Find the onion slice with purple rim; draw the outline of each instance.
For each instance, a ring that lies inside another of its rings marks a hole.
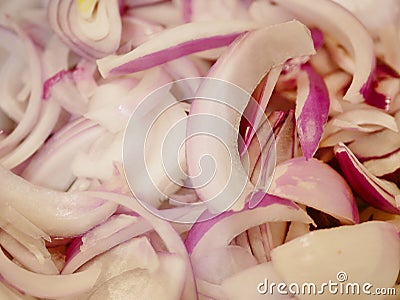
[[[277,196],[292,200],[298,203],[306,205],[331,215],[338,219],[345,224],[353,224],[359,222],[358,210],[350,188],[342,177],[333,169],[328,165],[315,159],[307,160],[301,157],[286,161],[275,168],[275,174],[269,192]],[[319,195],[325,195],[323,198]]]
[[[237,21],[223,22],[214,21],[212,22],[200,22],[181,25],[161,32],[154,35],[152,39],[142,44],[130,52],[119,56],[111,55],[97,61],[99,70],[103,77],[107,77],[112,74],[117,75],[131,73],[147,69],[178,58],[187,55],[205,50],[217,48],[229,45],[233,41],[242,33],[256,28],[260,26],[253,22]]]
[[[298,76],[298,90],[296,102],[296,111],[295,111],[298,133],[302,150],[306,159],[312,158],[317,149],[323,133],[323,128],[328,119],[329,105],[330,103],[328,91],[323,79],[309,64],[304,64],[301,68],[302,72]]]
[[[369,172],[366,167],[362,165],[348,147],[341,143],[335,147],[335,153],[340,165],[340,167],[344,175],[351,186],[362,198],[366,202],[375,207],[390,213],[400,214],[399,204],[400,192],[399,188],[395,184],[378,178]]]
[[[283,64],[289,59],[295,57],[314,54],[315,52],[309,30],[302,24],[296,21],[289,22],[260,29],[245,34],[236,40],[218,60],[209,72],[208,77],[220,79],[228,82],[225,86],[220,82],[213,80],[205,80],[196,93],[196,97],[192,103],[187,124],[187,131],[186,152],[188,171],[192,184],[197,187],[196,191],[202,201],[206,202],[210,209],[220,212],[229,208],[238,210],[242,208],[246,199],[255,188],[249,180],[246,171],[241,164],[238,149],[238,133],[241,116],[251,98],[245,94],[251,95],[264,76],[273,68]],[[205,120],[202,116],[221,120],[227,124],[229,131],[223,128],[217,133],[217,137],[223,141],[230,154],[221,151],[216,144],[215,137],[202,132]],[[212,179],[204,186],[204,173],[211,172],[208,176],[212,174],[211,169],[203,171],[199,164],[203,157],[211,157],[215,164],[215,172]],[[239,95],[237,87],[233,95],[232,84],[237,86],[243,91]],[[222,192],[221,187],[225,187]]]

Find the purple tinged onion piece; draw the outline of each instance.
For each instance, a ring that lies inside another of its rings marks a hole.
[[[54,85],[63,80],[64,80],[65,77],[72,78],[72,74],[73,70],[61,70],[51,77],[46,80],[43,85],[42,98],[42,99],[46,100],[50,97],[51,93],[51,89]]]
[[[399,194],[393,194],[393,192],[397,192],[394,187],[387,186],[384,182],[373,175],[362,165],[348,147],[341,143],[335,147],[336,158],[338,159],[340,167],[343,173],[353,190],[362,197],[362,199],[374,207],[390,213],[400,214],[400,210],[396,204],[396,197]]]
[[[293,219],[297,219],[302,222],[312,222],[298,206],[291,201],[259,191],[253,194],[253,197],[258,204],[256,208],[252,208],[249,201],[241,211],[227,211],[215,216],[214,218],[210,218],[210,214],[207,210],[200,218],[209,220],[195,223],[189,232],[185,240],[185,244],[189,254],[193,253],[203,238],[209,235],[208,240],[212,241],[216,245],[208,245],[210,249],[226,245],[238,234],[252,227],[271,221],[289,221]],[[220,230],[223,232],[223,236],[219,236],[215,241],[210,238],[214,234]],[[237,219],[237,226],[228,226]],[[269,214],[269,210],[275,211],[276,215]],[[202,242],[201,249],[205,247],[204,242]],[[238,220],[242,218],[242,225]]]
[[[374,72],[372,72],[369,77],[367,81],[361,88],[360,91],[364,98],[366,103],[370,105],[381,109],[388,110],[388,109],[390,105],[390,99],[388,98],[383,94],[378,92],[375,88]]]
[[[66,256],[66,263],[62,271],[62,274],[71,274],[81,266],[92,258],[106,251],[119,244],[148,231],[153,227],[149,224],[145,219],[122,214],[112,216],[104,223],[87,232],[81,237],[76,239],[71,245],[71,249],[67,249]]]
[[[300,204],[302,204],[333,216],[338,219],[344,224],[353,224],[359,222],[358,210],[352,193],[350,188],[344,179],[333,168],[319,160],[313,159],[306,160],[304,157],[296,157],[281,164],[276,167],[274,177],[269,192],[276,196],[285,198]]]
[[[315,27],[310,29],[311,33],[311,36],[313,40],[314,46],[314,47],[316,50],[323,46],[324,40],[324,36],[323,32],[319,29]]]
[[[243,33],[258,27],[257,23],[241,21],[232,21],[228,22],[215,21],[211,22],[201,22],[185,24],[165,30],[154,35],[151,39],[129,52],[123,55],[111,55],[97,61],[99,70],[103,77],[107,77],[109,74],[118,75],[131,73],[147,69],[181,57],[201,51],[227,46]]]
[[[304,89],[304,84],[308,84],[308,93],[306,99],[303,98],[304,93],[298,93],[296,107],[296,116],[297,126],[301,147],[304,155],[308,160],[314,155],[317,149],[323,133],[323,128],[328,119],[329,107],[330,102],[327,88],[321,76],[308,64],[304,64],[301,69],[306,76],[306,80],[298,80],[298,89]]]

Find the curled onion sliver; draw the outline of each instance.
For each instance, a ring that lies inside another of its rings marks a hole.
[[[352,188],[361,196],[364,201],[377,208],[395,214],[400,214],[400,209],[398,208],[398,204],[396,200],[396,196],[400,195],[400,191],[395,184],[379,179],[368,171],[365,166],[362,165],[348,147],[341,143],[339,143],[335,148],[335,153],[340,165],[342,171]]]

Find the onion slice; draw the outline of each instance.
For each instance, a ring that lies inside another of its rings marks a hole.
[[[238,210],[242,208],[247,196],[253,191],[254,187],[249,180],[246,172],[240,162],[237,139],[241,116],[250,100],[250,96],[264,76],[274,67],[284,64],[287,59],[315,53],[309,30],[302,24],[296,21],[285,23],[264,28],[250,32],[237,39],[219,59],[209,72],[208,77],[221,79],[217,80],[208,79],[199,87],[196,97],[191,106],[187,127],[186,153],[188,170],[193,186],[198,187],[196,191],[202,201],[207,202],[207,206],[214,211],[220,212],[229,208]],[[215,167],[212,171],[208,165],[207,170],[202,170],[200,163],[203,157],[211,157],[214,161]],[[218,140],[221,140],[226,151],[222,151]],[[205,185],[204,178],[214,175]],[[209,123],[212,128],[205,128]],[[219,122],[218,126],[212,125]]]
[[[90,290],[94,285],[100,273],[100,268],[94,268],[78,273],[67,275],[43,275],[34,273],[26,270],[10,261],[6,256],[2,250],[0,250],[0,275],[9,283],[27,293],[34,296],[42,298],[50,298],[52,299],[70,296]]]
[[[342,222],[346,224],[359,223],[358,211],[350,188],[342,177],[332,168],[328,165],[315,159],[306,160],[305,158],[300,157],[292,159],[281,164],[276,167],[274,177],[269,191],[271,194],[291,200],[311,207],[329,214],[337,218]]]
[[[335,147],[335,153],[340,165],[341,170],[351,186],[362,198],[366,202],[375,207],[390,213],[400,214],[400,211],[398,202],[395,197],[399,197],[400,191],[395,184],[378,178],[369,172],[366,167],[362,165],[348,147],[341,143]]]
[[[4,168],[0,168],[0,185],[1,201],[9,203],[30,221],[48,234],[60,237],[67,237],[83,233],[108,217],[116,210],[116,204],[89,198],[77,193],[64,193],[51,190],[34,185]]]
[[[121,214],[110,217],[105,223],[98,226],[84,234],[79,240],[73,243],[73,247],[67,249],[66,258],[66,263],[62,271],[62,274],[71,274],[81,266],[92,258],[106,251],[119,244],[139,235],[143,234],[151,229],[151,225],[142,218],[135,217]]]
[[[329,107],[329,96],[327,88],[322,77],[308,64],[304,64],[301,68],[302,72],[298,76],[298,90],[296,102],[296,109],[295,113],[298,132],[301,146],[304,155],[308,160],[314,155],[317,149],[323,133],[323,128],[328,119]]]
[[[350,226],[343,226],[335,228],[315,231],[277,247],[271,253],[273,267],[287,284],[296,283],[301,287],[303,283],[314,283],[318,289],[323,287],[324,283],[333,282],[337,283],[341,282],[345,284],[357,283],[361,286],[367,282],[375,288],[389,288],[395,284],[400,266],[400,242],[397,231],[394,226],[385,222],[374,221]],[[300,300],[314,298],[314,294],[304,294],[300,293],[296,295]]]
[[[185,240],[185,245],[190,255],[199,255],[204,254],[214,249],[226,246],[240,233],[252,227],[260,225],[267,222],[286,221],[297,221],[305,223],[312,223],[311,218],[301,209],[291,201],[267,194],[259,193],[261,199],[256,208],[250,209],[248,204],[240,211],[230,211],[224,212],[213,218],[203,222],[195,223],[189,232]],[[205,214],[210,214],[206,210]]]
[[[338,40],[352,56],[355,62],[355,70],[352,82],[343,99],[353,102],[362,102],[365,96],[372,88],[372,78],[375,65],[375,59],[373,42],[367,30],[357,18],[347,10],[333,1],[325,0],[313,0],[309,1],[295,0],[275,0],[277,4],[285,8],[299,17],[301,21],[305,21],[308,25],[312,24],[323,31],[337,38]]]
[[[219,21],[203,22],[185,24],[161,32],[154,35],[153,38],[139,46],[130,52],[119,56],[111,55],[97,61],[99,70],[103,77],[107,77],[111,74],[118,75],[136,72],[152,67],[156,66],[174,59],[197,52],[209,49],[217,48],[229,45],[234,39],[244,32],[257,28],[257,24],[252,22],[236,21],[225,22]]]

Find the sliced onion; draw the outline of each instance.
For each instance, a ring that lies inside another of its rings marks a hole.
[[[0,170],[0,189],[2,196],[2,202],[9,202],[23,215],[42,230],[48,234],[63,237],[76,235],[86,231],[105,219],[115,211],[116,207],[113,203],[106,202],[88,198],[78,193],[64,193],[51,190],[34,185],[17,176],[2,167]]]
[[[214,249],[226,246],[232,241],[235,236],[249,228],[268,222],[285,221],[297,221],[307,223],[313,223],[307,214],[292,202],[287,200],[266,194],[260,194],[261,200],[256,208],[250,209],[248,205],[242,210],[237,212],[231,211],[225,212],[209,220],[199,223],[195,223],[189,232],[185,240],[185,245],[190,255],[199,255],[204,254]]]
[[[73,182],[75,178],[72,172],[70,163],[77,155],[81,151],[86,151],[94,141],[107,132],[103,129],[89,120],[79,119],[76,122],[72,122],[68,124],[61,130],[51,137],[32,159],[22,174],[23,177],[32,183],[57,190],[65,191]],[[64,172],[55,172],[60,169]]]
[[[192,104],[187,127],[187,132],[186,151],[188,170],[193,186],[201,187],[196,190],[202,201],[210,201],[206,204],[214,210],[221,211],[228,208],[232,205],[232,200],[237,200],[232,209],[241,209],[247,196],[255,189],[248,179],[246,172],[241,165],[238,152],[237,137],[240,117],[251,98],[245,94],[252,94],[257,85],[261,80],[273,67],[284,64],[288,58],[313,54],[314,50],[310,33],[306,27],[297,21],[293,21],[274,26],[268,27],[245,34],[234,42],[212,68],[209,73],[208,77],[222,79],[230,84],[207,80],[200,87]],[[218,132],[217,136],[225,143],[229,155],[217,148],[215,137],[202,133],[204,118],[190,118],[198,115],[205,115],[222,120],[231,126],[229,132]],[[215,173],[211,170],[201,170],[199,163],[203,157],[212,157],[215,162]],[[235,95],[228,94],[233,83],[243,89],[240,95],[235,89]],[[204,177],[211,174],[215,174],[209,183],[203,186]],[[282,49],[291,49],[290,54]],[[221,186],[227,187],[221,192]],[[203,173],[209,173],[202,176],[197,175]],[[297,36],[296,41],[291,37]],[[240,68],[240,73],[235,71]],[[255,54],[254,49],[259,50]],[[230,99],[225,99],[229,95]]]
[[[370,131],[368,126],[373,126],[371,130],[376,130],[379,128],[387,128],[397,133],[399,130],[394,117],[382,111],[374,109],[369,109],[362,108],[358,109],[349,110],[338,115],[333,118],[328,122],[340,128],[359,128],[359,130],[363,130],[365,128],[368,133]]]
[[[151,225],[147,223],[144,219],[125,215],[116,215],[111,217],[104,223],[85,233],[79,240],[74,242],[73,247],[67,248],[66,259],[66,263],[62,271],[62,274],[71,274],[82,265],[97,255],[105,252],[115,246],[137,236],[145,233],[151,229]]]
[[[296,283],[301,287],[303,283],[314,283],[319,289],[323,283],[334,282],[339,283],[345,277],[348,283],[357,283],[361,285],[368,282],[375,288],[389,288],[395,284],[400,266],[400,259],[399,255],[400,245],[398,234],[394,226],[383,222],[374,221],[356,225],[339,227],[331,229],[314,231],[274,249],[271,254],[272,258],[272,266],[287,284]],[[313,299],[317,297],[313,294],[301,294],[295,295],[300,299]]]
[[[184,286],[186,273],[184,260],[178,254],[159,254],[160,266],[156,272],[150,274],[148,270],[144,270],[138,268],[134,270],[125,272],[109,280],[99,287],[95,292],[90,295],[89,300],[102,299],[115,299],[127,297],[140,300],[155,299],[160,299],[173,300],[182,298],[182,290]]]
[[[82,56],[89,59],[100,58],[115,52],[119,46],[121,33],[121,21],[118,2],[117,0],[105,0],[92,1],[92,4],[98,4],[87,7],[78,4],[78,1],[68,0],[57,0],[55,1],[50,1],[48,7],[48,16],[49,22],[52,28],[56,33],[73,51]],[[83,0],[82,3],[90,3]]]
[[[139,214],[150,223],[163,241],[168,251],[169,251],[173,254],[178,254],[183,259],[186,266],[186,276],[185,285],[182,298],[188,297],[189,300],[195,297],[196,290],[195,288],[194,279],[189,260],[188,254],[181,238],[169,223],[159,218],[141,206],[137,200],[129,196],[107,192],[102,192],[89,191],[81,193],[87,196],[114,202],[115,203],[123,206]]]
[[[7,153],[27,136],[34,126],[37,121],[41,107],[41,90],[43,69],[42,69],[40,57],[41,53],[39,49],[25,31],[15,24],[12,25],[21,40],[25,50],[29,64],[30,88],[29,98],[27,106],[24,112],[24,116],[12,132],[5,139],[0,142],[0,153]]]
[[[10,235],[2,231],[0,233],[0,243],[3,248],[17,261],[25,267],[26,269],[36,273],[50,275],[60,274],[58,270],[51,258],[50,254],[44,246],[44,241],[43,243],[43,247],[47,253],[46,257],[43,257],[40,259],[31,252]]]
[[[352,82],[343,99],[353,102],[362,102],[365,96],[372,88],[372,83],[370,79],[375,67],[375,59],[372,39],[365,28],[355,16],[341,6],[332,1],[326,0],[321,1],[319,0],[306,1],[298,0],[277,0],[276,3],[285,8],[294,14],[299,16],[301,20],[307,22],[307,25],[312,24],[324,31],[337,38],[338,40],[352,56],[355,62],[355,71]]]
[[[285,295],[278,293],[275,289],[275,293],[268,292],[265,280],[267,279],[269,283],[281,283],[283,280],[273,267],[272,262],[260,264],[251,268],[249,268],[226,279],[222,282],[221,287],[228,300],[239,300],[248,298],[256,300],[256,299],[285,300],[294,299],[289,295]]]
[[[0,250],[0,275],[9,283],[21,290],[31,295],[42,298],[59,298],[77,294],[90,290],[94,285],[100,273],[100,268],[95,268],[74,274],[66,275],[44,275],[31,272],[20,267],[8,259],[2,250]]]
[[[364,166],[375,176],[379,176],[378,177],[393,173],[394,172],[400,168],[400,149],[399,149],[394,152],[386,156],[379,158],[375,159],[371,159],[367,161],[364,162]]]
[[[104,78],[111,74],[117,75],[131,73],[139,71],[156,66],[171,60],[200,51],[221,47],[229,44],[242,33],[257,27],[256,23],[240,21],[223,22],[212,21],[214,22],[203,22],[186,24],[167,30],[165,30],[157,34],[150,40],[125,55],[117,56],[109,56],[97,61],[100,72]]]
[[[296,102],[296,109],[295,113],[296,117],[297,129],[303,154],[309,160],[315,153],[317,149],[323,133],[323,128],[328,119],[329,105],[330,102],[327,88],[323,80],[310,65],[306,64],[301,67],[303,72],[298,75],[298,90]]]
[[[150,243],[150,241],[145,237],[138,237],[118,245],[106,252],[92,259],[80,268],[79,271],[83,271],[97,266],[101,268],[101,273],[98,278],[95,285],[92,290],[73,298],[71,296],[71,300],[85,300],[99,288],[101,288],[109,280],[133,270],[138,269],[147,270],[153,277],[155,272],[159,269],[160,261],[157,254]]]
[[[400,210],[398,208],[398,204],[396,200],[396,196],[400,195],[400,191],[395,184],[379,179],[370,173],[357,159],[350,149],[343,144],[338,144],[335,148],[335,153],[340,165],[342,172],[353,189],[361,196],[364,201],[377,208],[391,213],[400,214]]]
[[[306,160],[305,158],[294,158],[277,166],[275,170],[275,174],[269,191],[271,194],[291,200],[314,208],[329,214],[346,224],[359,223],[358,211],[351,191],[345,180],[333,169],[328,165],[315,159]],[[324,198],[319,196],[324,194]]]
[[[354,153],[362,160],[373,158],[385,157],[396,151],[400,148],[400,133],[389,129],[384,129],[380,131],[372,134],[362,136],[358,138],[348,146],[351,150]],[[395,118],[397,127],[400,127],[400,113],[396,113]]]

